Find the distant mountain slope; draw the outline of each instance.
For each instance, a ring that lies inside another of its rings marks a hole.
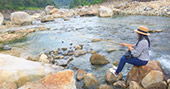
[[[1,10],[4,9],[19,10],[26,9],[30,9],[43,8],[48,5],[54,5],[54,3],[50,0],[0,0],[0,8]]]
[[[82,6],[89,5],[98,4],[103,2],[107,0],[73,0],[70,4],[70,8],[72,8],[76,7],[80,5]]]

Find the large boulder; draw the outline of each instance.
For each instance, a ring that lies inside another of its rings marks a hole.
[[[49,5],[45,7],[45,13],[48,15],[50,15],[51,10],[52,10],[56,7]]]
[[[1,83],[0,84],[0,89],[17,89],[17,87],[15,83],[11,82],[3,82]]]
[[[83,8],[79,10],[78,14],[81,16],[93,16],[97,15],[97,9],[95,8]]]
[[[162,68],[160,62],[158,61],[149,61],[147,65],[143,66],[133,66],[129,73],[128,74],[126,80],[126,84],[127,82],[128,86],[131,81],[135,81],[139,84],[141,84],[142,79],[150,72],[153,70],[157,70],[162,72]]]
[[[90,58],[90,60],[91,64],[96,65],[102,65],[110,63],[109,62],[105,57],[99,54],[93,54]]]
[[[111,84],[117,81],[122,79],[123,75],[121,73],[117,76],[119,77],[114,76],[110,71],[111,70],[107,70],[106,74],[105,75],[105,81]]]
[[[113,15],[113,11],[109,8],[102,6],[101,6],[98,11],[98,15],[101,17],[111,17]]]
[[[160,81],[162,82],[155,83],[145,88],[146,89],[167,89],[167,83],[164,81]]]
[[[145,89],[137,83],[138,82],[132,81],[131,81],[129,85],[129,89]]]
[[[75,81],[74,76],[74,72],[71,70],[64,70],[66,71],[62,71],[55,73],[57,74],[48,75],[39,81],[43,84],[44,85],[49,89],[76,89]]]
[[[55,18],[62,18],[69,17],[73,16],[73,12],[67,9],[59,9],[59,10],[51,15]]]
[[[42,65],[41,63],[29,61],[24,59],[15,57],[13,56],[0,54],[0,82],[12,82],[16,83],[18,87],[19,87],[25,84],[26,82],[39,80],[40,79],[46,75],[50,73],[55,73],[64,69],[61,67],[48,64],[46,64]]]
[[[77,80],[82,80],[83,79],[85,74],[86,74],[86,71],[82,70],[83,69],[78,69],[76,77]]]
[[[53,16],[49,15],[45,15],[47,16],[43,16],[41,19],[41,23],[42,22],[54,21],[54,20]]]
[[[30,24],[32,23],[32,19],[30,15],[28,13],[21,11],[17,12],[13,12],[10,17],[11,20],[13,24],[17,25]]]
[[[102,84],[96,89],[112,89],[112,87],[106,84]]]
[[[153,84],[158,83],[162,81],[163,81],[164,77],[163,73],[157,70],[153,70],[150,72],[143,78],[141,83],[144,88],[145,88]]]
[[[39,81],[35,82],[29,82],[27,83],[23,86],[18,89],[76,89],[75,81],[74,76],[74,72],[71,70],[63,70],[65,71],[61,71],[54,74],[50,74],[46,76]]]
[[[2,13],[0,13],[0,24],[1,26],[4,20],[4,17]]]
[[[95,88],[98,84],[99,86],[99,81],[95,76],[94,74],[90,73],[89,73],[85,75],[84,78],[84,86],[87,88],[93,88],[91,87]]]

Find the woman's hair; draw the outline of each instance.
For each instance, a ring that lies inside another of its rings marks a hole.
[[[137,44],[136,42],[136,47],[140,41],[144,38],[148,41],[148,45],[150,48],[150,41],[148,36],[146,35],[145,35],[138,33],[139,34],[139,38]]]

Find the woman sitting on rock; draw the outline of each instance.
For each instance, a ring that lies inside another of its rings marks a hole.
[[[138,41],[135,46],[135,48],[133,44],[131,44],[121,43],[121,46],[127,46],[130,51],[129,51],[131,56],[130,58],[128,57],[127,59],[127,55],[123,55],[121,58],[117,69],[116,67],[110,68],[110,72],[111,72],[116,76],[121,72],[125,64],[127,63],[131,64],[135,66],[142,66],[147,64],[149,59],[149,53],[150,41],[148,37],[148,35],[151,35],[148,32],[148,28],[143,26],[141,26],[137,29],[133,31],[137,32],[138,40]]]

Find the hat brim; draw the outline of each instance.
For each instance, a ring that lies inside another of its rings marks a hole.
[[[134,31],[141,34],[146,35],[151,35],[149,33],[145,33],[141,32],[136,29]]]

